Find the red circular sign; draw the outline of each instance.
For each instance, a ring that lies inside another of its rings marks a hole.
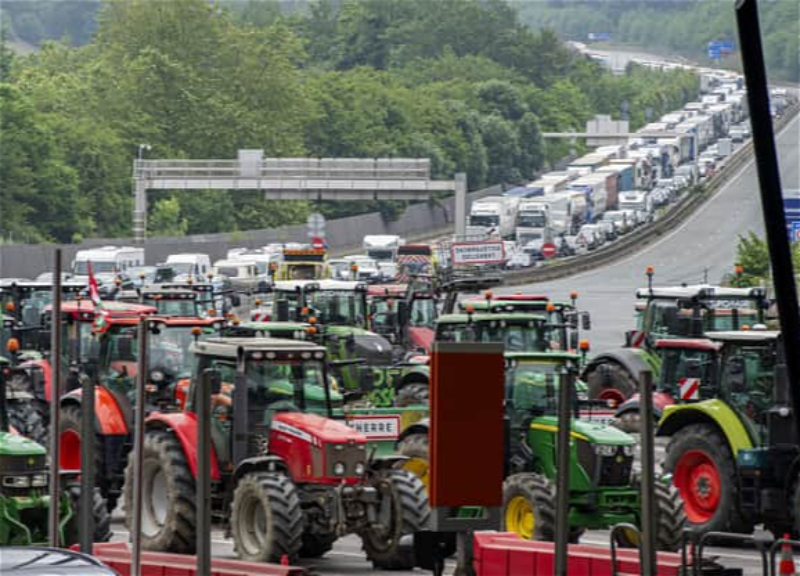
[[[325,243],[323,239],[319,237],[314,237],[311,241],[311,245],[312,249],[320,250],[325,248]]]
[[[544,258],[548,259],[552,258],[556,256],[557,250],[555,244],[551,243],[544,243],[541,248],[541,253]]]

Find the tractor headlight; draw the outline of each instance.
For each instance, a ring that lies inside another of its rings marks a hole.
[[[625,456],[630,457],[634,455],[635,449],[634,445],[627,445],[623,446],[623,452]]]
[[[26,488],[30,486],[30,477],[26,476],[4,476],[2,482],[4,487],[15,488]]]
[[[355,469],[355,475],[358,476],[363,476],[363,475],[365,471],[365,464],[360,462],[356,464]]]
[[[43,487],[48,485],[48,474],[36,474],[31,477],[31,487]]]
[[[165,376],[163,372],[159,370],[153,370],[150,374],[150,378],[152,382],[157,383],[158,383],[162,382],[165,378]]]
[[[617,446],[608,444],[594,444],[593,446],[595,454],[599,456],[614,456],[617,451]]]
[[[340,476],[344,476],[345,472],[345,467],[344,463],[340,462],[336,462],[333,469],[335,475]]]

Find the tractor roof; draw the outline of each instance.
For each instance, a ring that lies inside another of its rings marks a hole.
[[[408,289],[408,284],[378,284],[368,286],[368,295],[371,297],[404,297]]]
[[[702,284],[697,285],[666,287],[653,287],[652,292],[647,288],[641,288],[636,291],[636,297],[640,299],[647,299],[651,298],[664,299],[689,299],[693,298],[718,299],[730,298],[749,299],[762,298],[766,295],[763,288],[756,287],[752,288],[736,288],[715,286],[711,285]]]
[[[323,357],[326,349],[322,346],[309,342],[294,340],[274,338],[244,338],[230,337],[228,338],[213,338],[191,344],[190,350],[196,354],[219,357],[236,358],[240,348],[247,354],[261,352],[267,353],[274,352],[283,355],[296,353],[299,360],[303,353],[309,353],[318,358]]]
[[[745,330],[741,331],[727,331],[709,332],[705,333],[706,337],[712,340],[720,342],[746,342],[759,343],[775,341],[779,339],[781,334],[780,331],[764,330]]]
[[[688,349],[693,350],[715,352],[720,350],[722,344],[703,338],[679,338],[675,339],[658,339],[655,344],[656,348],[681,349]]]
[[[540,320],[544,322],[548,319],[541,314],[527,313],[498,313],[476,313],[470,314],[464,313],[443,315],[437,318],[437,324],[441,323],[452,324],[466,324],[470,319],[471,315],[471,322],[480,322],[504,320],[516,323],[533,320]]]
[[[102,309],[109,313],[111,317],[132,316],[138,316],[142,314],[148,315],[156,313],[157,309],[150,305],[111,301],[104,301],[102,304]],[[93,315],[98,309],[91,300],[86,299],[77,301],[66,301],[61,304],[62,314],[77,315],[82,313]],[[45,309],[47,311],[52,311],[52,305],[48,305]]]
[[[551,352],[505,352],[504,357],[508,359],[529,360],[549,360],[572,361],[579,361],[582,357],[577,354],[561,351],[553,351]]]

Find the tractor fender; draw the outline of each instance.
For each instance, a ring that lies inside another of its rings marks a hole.
[[[103,387],[99,386],[95,386],[95,425],[98,432],[103,435],[128,435],[128,425],[124,414],[117,400],[110,391]],[[82,389],[76,389],[63,396],[60,402],[61,407],[71,404],[82,405]]]
[[[428,384],[430,380],[430,375],[429,366],[423,365],[414,365],[413,367],[409,367],[397,384],[397,390],[409,384],[416,383],[421,383]]]
[[[264,471],[273,472],[281,472],[291,479],[291,473],[285,461],[279,457],[272,454],[243,459],[236,469],[233,476],[234,484],[242,477],[252,472]]]
[[[407,437],[413,434],[423,434],[428,435],[430,427],[430,420],[427,418],[416,422],[404,429],[398,437],[397,442],[398,443],[403,440]]]
[[[197,423],[196,414],[189,412],[168,414],[155,412],[148,416],[145,425],[145,432],[152,430],[164,430],[172,432],[181,444],[187,463],[194,478],[197,478]],[[211,453],[211,478],[216,481],[220,479],[220,473],[215,451],[212,446]]]
[[[646,351],[636,348],[624,348],[596,355],[588,362],[584,368],[581,378],[586,381],[589,373],[600,364],[609,363],[614,363],[620,365],[638,381],[639,374],[644,371],[654,372],[652,366],[646,361],[645,357]]]
[[[653,412],[656,418],[660,419],[663,413],[664,407],[674,404],[674,400],[670,394],[662,392],[653,392]],[[621,404],[616,413],[616,418],[627,412],[640,410],[640,398],[639,394],[634,394],[630,399]]]
[[[717,398],[694,403],[666,406],[656,432],[656,436],[670,436],[687,425],[698,423],[707,423],[716,427],[726,439],[735,458],[741,449],[748,449],[753,447],[753,442],[743,422],[727,404]]]

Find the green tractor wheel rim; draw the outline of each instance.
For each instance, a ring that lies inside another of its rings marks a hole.
[[[720,502],[722,487],[719,471],[716,464],[709,454],[702,450],[690,450],[681,455],[674,469],[674,484],[678,488],[683,501],[687,518],[691,523],[702,524],[711,520],[717,511]]]
[[[523,496],[515,496],[506,504],[505,519],[506,529],[519,535],[521,538],[529,540],[533,539],[536,521],[533,509],[527,498]]]

